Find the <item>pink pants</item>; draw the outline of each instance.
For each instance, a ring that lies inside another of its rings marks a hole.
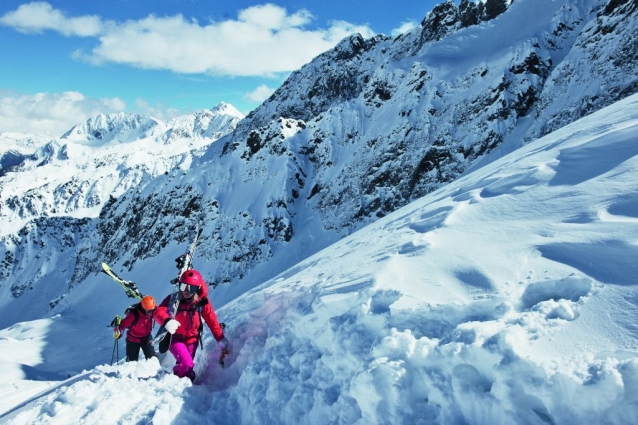
[[[193,360],[197,349],[197,342],[193,344],[186,344],[183,342],[176,342],[171,344],[169,350],[173,355],[176,360],[176,364],[173,369],[175,375],[181,378],[186,376],[191,377],[191,374],[194,378],[194,371],[193,373],[194,364]]]

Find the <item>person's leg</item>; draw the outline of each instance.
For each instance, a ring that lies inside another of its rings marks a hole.
[[[142,341],[142,345],[141,347],[144,353],[146,359],[156,356],[156,353],[151,340],[150,336],[144,340]]]
[[[169,350],[176,360],[176,364],[173,369],[174,374],[179,377],[183,377],[188,376],[189,372],[193,370],[193,359],[192,355],[193,349],[182,342],[173,342],[170,347]]]
[[[127,340],[126,343],[126,347],[127,361],[137,361],[139,357],[139,353],[141,344],[133,342]]]
[[[192,381],[190,382],[194,382],[196,375],[194,371],[194,360],[195,356],[198,346],[198,342],[195,343],[187,346],[190,356],[193,361],[193,367],[192,367],[187,371],[186,376]]]

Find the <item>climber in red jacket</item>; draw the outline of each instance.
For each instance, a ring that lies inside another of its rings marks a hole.
[[[224,335],[212,305],[207,296],[208,288],[201,274],[195,270],[188,270],[181,275],[179,282],[180,286],[179,305],[173,317],[169,316],[168,309],[170,295],[165,298],[159,306],[155,315],[155,319],[159,324],[163,324],[168,332],[172,334],[169,350],[175,358],[176,364],[173,369],[174,374],[180,377],[187,377],[194,381],[195,375],[193,362],[203,328],[202,318],[208,326],[217,342],[223,343],[223,349],[228,349],[228,341]]]
[[[123,331],[128,329],[126,337],[126,345],[127,361],[138,361],[140,348],[144,352],[145,358],[148,359],[156,355],[152,342],[153,319],[156,312],[156,305],[155,300],[152,296],[148,295],[143,297],[142,301],[128,308],[125,316],[119,325],[114,328],[114,337],[117,339],[121,338]]]

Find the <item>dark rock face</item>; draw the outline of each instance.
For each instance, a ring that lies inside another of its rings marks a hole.
[[[563,29],[581,25],[585,25],[564,60],[554,68],[536,105],[538,129],[530,135],[536,137],[549,133],[565,125],[628,96],[638,92],[638,43],[634,35],[637,29],[638,11],[637,3],[632,0],[614,0],[604,3],[591,21],[582,24],[578,22],[566,24],[557,28],[554,34],[554,41],[565,37],[561,33]],[[579,93],[571,96],[567,105],[557,103],[557,98],[566,93],[572,94],[574,87],[580,87]]]

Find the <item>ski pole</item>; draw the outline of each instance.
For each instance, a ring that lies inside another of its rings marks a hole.
[[[112,354],[111,362],[111,366],[113,363],[113,359],[117,348],[117,357],[119,360],[119,346],[118,342],[121,334],[119,328],[119,326],[121,322],[121,317],[117,314],[109,326],[114,328],[114,338],[115,339],[114,346]]]
[[[116,351],[116,347],[117,347],[117,351],[118,357],[119,359],[119,354],[118,339],[115,339],[114,344],[111,361],[110,365],[111,364],[112,366],[114,357]]]

